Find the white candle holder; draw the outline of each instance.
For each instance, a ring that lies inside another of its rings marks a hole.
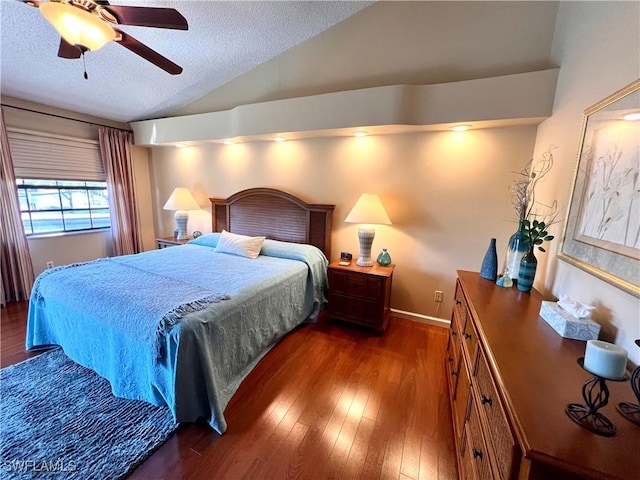
[[[619,402],[616,407],[619,413],[632,422],[640,426],[640,366],[633,371],[631,378],[631,387],[638,401],[637,404],[629,402]],[[634,341],[640,348],[640,339],[638,339]]]
[[[582,394],[585,404],[573,403],[567,404],[565,411],[568,416],[579,425],[599,435],[606,436],[614,436],[616,432],[616,428],[609,418],[597,411],[608,404],[609,394],[609,390],[606,384],[606,380],[615,381],[626,381],[627,377],[621,378],[606,378],[596,375],[583,385]],[[584,369],[584,357],[580,357],[577,361],[580,366]],[[586,372],[592,373],[585,369]]]

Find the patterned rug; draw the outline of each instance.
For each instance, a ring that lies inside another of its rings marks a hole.
[[[93,372],[73,362],[58,348],[0,370],[0,478],[14,479],[114,479],[123,478],[167,440],[177,427],[169,409],[165,407],[157,407],[145,402],[114,397],[107,381]]]

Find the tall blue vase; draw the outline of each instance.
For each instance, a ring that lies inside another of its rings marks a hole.
[[[518,290],[525,292],[528,292],[532,289],[537,268],[537,260],[535,256],[533,246],[522,258],[520,263],[518,280],[517,285]]]
[[[495,238],[491,238],[489,246],[483,260],[480,272],[480,276],[487,279],[491,280],[495,282],[497,278],[497,261],[496,240]]]
[[[524,224],[521,222],[518,229],[510,238],[508,244],[503,277],[507,276],[517,283],[519,274],[521,258],[529,251],[529,243],[524,232]]]

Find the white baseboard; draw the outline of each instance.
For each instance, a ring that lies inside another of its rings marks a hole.
[[[432,325],[444,328],[450,328],[450,320],[425,315],[391,308],[391,312],[394,317],[405,319],[413,321]]]

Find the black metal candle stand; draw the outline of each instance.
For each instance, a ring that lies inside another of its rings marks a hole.
[[[631,378],[631,387],[639,403],[623,402],[618,403],[616,407],[619,413],[632,422],[639,426],[640,426],[640,366],[633,371]],[[640,347],[640,339],[634,342]]]
[[[607,416],[597,411],[608,404],[609,396],[609,390],[606,384],[606,380],[615,381],[625,381],[627,378],[619,379],[613,379],[595,376],[583,384],[582,393],[585,404],[573,403],[567,404],[565,411],[568,416],[579,425],[599,435],[610,437],[615,435],[616,431],[616,427]],[[584,369],[584,358],[582,357],[577,360],[579,365]]]

